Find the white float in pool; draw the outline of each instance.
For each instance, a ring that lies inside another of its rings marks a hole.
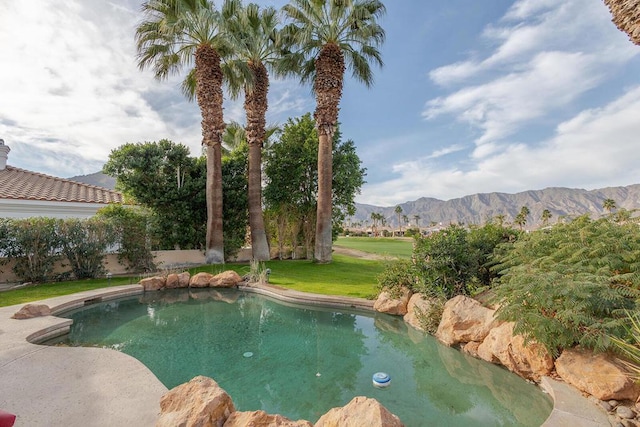
[[[249,358],[253,356],[253,353],[251,352],[247,352],[243,353],[243,355],[245,358]]]
[[[388,387],[390,384],[391,379],[389,375],[383,372],[377,372],[372,376],[373,386],[381,388]]]

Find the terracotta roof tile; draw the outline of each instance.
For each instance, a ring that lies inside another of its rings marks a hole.
[[[121,193],[112,190],[47,175],[8,166],[4,170],[0,170],[0,199],[13,199],[96,203],[123,203],[123,198]]]

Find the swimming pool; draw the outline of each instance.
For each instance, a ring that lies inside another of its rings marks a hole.
[[[487,426],[508,425],[539,426],[551,412],[552,402],[539,388],[498,367],[470,357],[440,344],[434,339],[407,327],[401,318],[379,314],[284,304],[261,296],[240,291],[196,290],[179,290],[148,293],[144,296],[101,303],[66,315],[74,320],[70,334],[63,339],[62,345],[106,347],[116,349],[140,359],[169,389],[198,375],[213,377],[231,396],[238,410],[263,410],[313,422],[332,407],[343,406],[355,396],[362,395],[376,398],[408,426],[440,425],[453,426]],[[372,387],[372,375],[378,372],[389,373],[392,386],[382,389]]]

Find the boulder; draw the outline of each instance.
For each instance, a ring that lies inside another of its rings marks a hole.
[[[494,316],[495,311],[482,306],[479,302],[471,298],[464,296],[456,296],[450,300],[445,304],[443,314],[435,336],[443,343],[450,346],[460,343],[464,343],[472,341],[482,342],[488,334],[490,330],[501,323]]]
[[[42,304],[27,304],[24,306],[11,317],[14,319],[28,319],[37,317],[46,316],[50,315],[52,313],[48,305]]]
[[[390,412],[375,399],[362,396],[358,396],[351,400],[346,406],[332,409],[325,414],[316,422],[315,427],[360,427],[364,426],[371,427],[400,427],[404,425],[397,416]]]
[[[190,278],[191,277],[189,272],[178,273],[178,281],[179,279],[178,287],[181,288],[189,288]]]
[[[616,357],[606,353],[596,354],[589,350],[576,347],[571,349],[564,350],[555,363],[557,374],[566,382],[585,392],[590,394],[601,400],[636,400],[640,393],[640,388],[625,373],[625,369],[618,364]]]
[[[247,412],[236,412],[232,413],[225,423],[223,427],[244,427],[248,426],[283,427],[313,427],[313,424],[306,420],[292,421],[287,418],[280,415],[272,415],[260,410],[259,411]]]
[[[381,292],[374,304],[374,308],[376,311],[393,315],[400,315],[404,316],[407,312],[407,306],[412,292],[406,287],[401,288],[400,296],[392,295],[392,293],[385,291]]]
[[[478,358],[480,358],[478,351],[479,347],[482,343],[474,341],[472,341],[463,345],[461,349],[464,353],[468,354],[473,357]]]
[[[424,328],[420,319],[420,316],[424,314],[429,312],[433,303],[431,299],[427,297],[420,294],[413,294],[409,300],[407,306],[407,312],[404,316],[404,321],[413,327],[421,331],[426,332]]]
[[[142,285],[145,291],[156,291],[161,289],[165,287],[166,283],[166,278],[159,276],[155,276],[153,277],[147,278],[140,280],[139,284]]]
[[[213,287],[217,287],[228,288],[237,286],[243,279],[236,271],[230,270],[218,274],[212,277],[209,282],[209,286]]]
[[[169,289],[174,289],[179,287],[179,278],[177,274],[173,273],[166,276],[166,288]]]
[[[199,288],[208,287],[211,280],[214,277],[211,273],[201,272],[196,274],[190,278],[189,287]]]
[[[230,416],[236,410],[231,398],[213,379],[203,376],[197,376],[188,382],[180,385],[170,390],[161,398],[160,405],[161,413],[155,427],[193,426],[222,427]]]
[[[477,348],[477,355],[482,359],[492,363],[501,364],[511,371],[525,378],[539,382],[542,376],[549,375],[554,367],[553,358],[545,348],[540,344],[534,341],[530,341],[525,346],[523,337],[519,335],[513,336],[513,330],[515,325],[513,322],[509,322],[492,329],[484,340]]]

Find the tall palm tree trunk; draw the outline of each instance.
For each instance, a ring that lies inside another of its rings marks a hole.
[[[223,76],[220,64],[220,57],[216,50],[206,45],[198,46],[195,54],[196,74],[196,95],[202,116],[202,123],[203,143],[206,147],[207,159],[207,181],[206,185],[207,209],[206,263],[224,263],[222,176],[222,148],[221,143],[225,125],[223,120],[222,103],[223,99],[222,88]]]
[[[318,190],[315,249],[314,257],[316,262],[323,263],[329,263],[332,259],[332,180],[333,176],[332,165],[332,149],[333,139],[338,119],[339,103],[342,95],[343,79],[345,67],[343,54],[338,45],[330,43],[324,46],[316,61],[316,78],[314,84],[317,105],[314,116],[316,123],[319,138],[318,157]]]
[[[268,106],[267,94],[268,88],[268,75],[264,64],[255,64],[249,63],[250,67],[255,80],[252,88],[245,89],[245,107],[247,118],[247,126],[246,131],[249,150],[248,193],[249,216],[252,250],[252,259],[259,261],[270,260],[270,252],[266,235],[262,207],[262,148],[265,137],[266,119],[266,113]]]

